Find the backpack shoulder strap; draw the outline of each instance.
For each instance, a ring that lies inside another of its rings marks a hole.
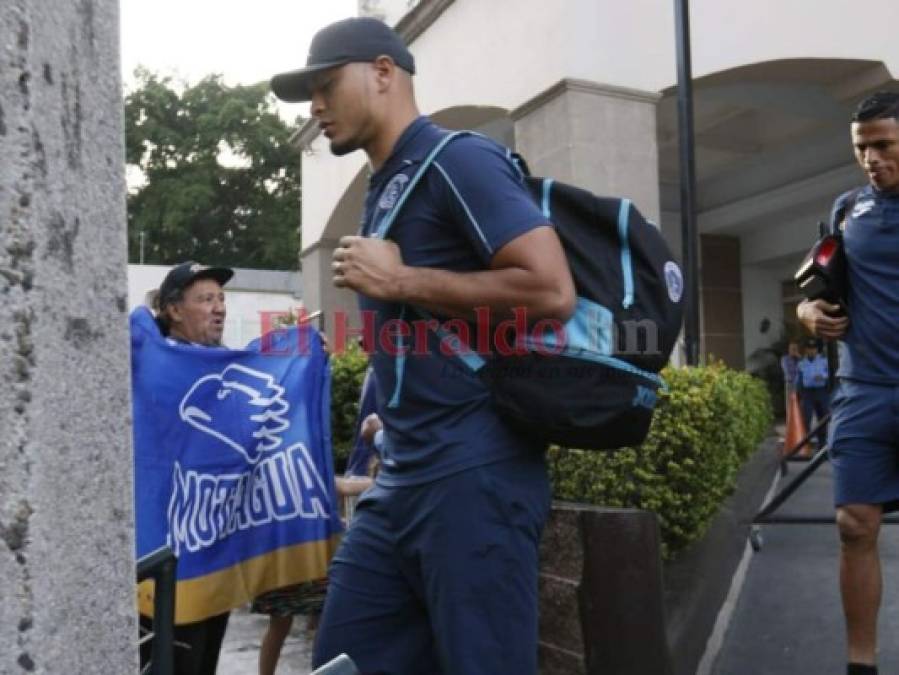
[[[400,197],[389,212],[382,218],[373,235],[380,239],[385,239],[391,227],[404,203],[424,174],[433,163],[441,151],[452,141],[463,136],[471,135],[475,132],[465,131],[456,131],[445,136],[438,142],[421,163]]]
[[[381,220],[376,229],[373,236],[379,239],[385,239],[400,210],[408,197],[442,150],[455,139],[475,133],[468,131],[457,131],[446,135],[434,146],[419,166],[400,197],[389,211]],[[387,405],[388,409],[399,407],[405,371],[405,353],[399,353],[395,358],[395,369],[396,381],[393,393]],[[401,308],[400,321],[406,314],[406,305]]]

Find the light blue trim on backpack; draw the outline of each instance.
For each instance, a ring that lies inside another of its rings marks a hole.
[[[404,375],[406,355],[406,346],[400,343],[402,338],[398,336],[395,347],[397,351],[395,358],[395,376],[396,380],[393,394],[388,404],[388,408],[396,408],[399,406]],[[399,321],[402,322],[405,316],[406,307],[402,306],[399,317]]]
[[[551,216],[550,195],[553,182],[553,178],[544,178],[542,184],[542,194],[541,207],[543,216],[549,220]]]
[[[611,311],[599,304],[582,297],[578,297],[574,314],[563,327],[563,341],[560,346],[554,332],[547,332],[538,339],[528,336],[523,343],[529,350],[599,363],[642,377],[664,388],[664,382],[657,374],[640,369],[626,361],[613,356],[614,344],[614,316]]]
[[[634,299],[634,282],[631,255],[628,232],[628,219],[631,203],[629,199],[622,199],[620,206],[618,220],[618,230],[621,247],[621,263],[624,282],[624,297],[622,301],[622,306],[626,309],[633,305]]]
[[[611,355],[613,347],[614,316],[607,308],[583,297],[577,297],[575,311],[562,328],[560,345],[556,331],[546,331],[536,340],[529,336],[524,341],[530,349],[538,348],[545,353],[564,353],[570,350],[594,352],[603,355]]]
[[[615,357],[584,349],[568,347],[558,354],[560,356],[598,363],[609,366],[618,370],[644,378],[663,390],[667,390],[664,380],[655,373],[638,368],[632,364]],[[539,345],[529,338],[526,342],[526,346],[533,350]]]
[[[417,307],[416,311],[429,322],[433,320],[438,326],[434,331],[440,341],[448,347],[453,353],[455,357],[459,359],[473,372],[477,372],[486,365],[486,361],[479,355],[471,350],[468,345],[464,345],[458,335],[447,330],[441,327],[439,321],[435,317],[425,310]]]
[[[643,370],[626,361],[612,355],[614,348],[614,316],[611,311],[599,304],[582,297],[578,297],[574,314],[563,326],[560,345],[556,331],[548,331],[536,339],[528,335],[516,345],[536,352],[598,363],[641,377],[663,390],[667,389],[663,379],[655,373]],[[457,335],[442,328],[438,326],[435,332],[447,344],[457,357],[473,372],[478,372],[486,363],[485,359],[462,344]],[[435,318],[424,310],[415,310],[426,319]]]

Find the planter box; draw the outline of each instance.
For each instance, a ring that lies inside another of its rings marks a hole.
[[[658,527],[655,515],[649,512],[629,509],[610,509],[576,504],[556,503],[546,527],[541,547],[539,672],[543,675],[585,675],[622,673],[668,675],[671,671],[666,640]]]
[[[703,537],[663,568],[660,558],[658,526],[654,513],[630,509],[612,509],[556,501],[546,526],[541,546],[539,663],[541,675],[695,675],[746,547],[750,521],[761,505],[779,464],[773,439],[767,439],[741,469],[734,494],[725,501]]]

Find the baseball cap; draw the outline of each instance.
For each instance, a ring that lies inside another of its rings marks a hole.
[[[189,286],[198,279],[209,278],[213,279],[223,286],[233,277],[234,273],[232,269],[224,267],[211,267],[192,261],[186,261],[172,268],[167,274],[159,288],[158,305],[161,308],[168,304],[176,294]]]
[[[288,102],[310,101],[309,81],[313,74],[352,62],[370,62],[383,55],[390,56],[398,66],[411,74],[415,73],[414,58],[396,32],[380,20],[369,17],[353,17],[330,24],[319,31],[313,38],[304,68],[275,75],[271,81],[271,88],[277,97]]]

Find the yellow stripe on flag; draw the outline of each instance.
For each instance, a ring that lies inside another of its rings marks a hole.
[[[177,582],[176,589],[175,624],[191,623],[223,613],[245,604],[266,591],[325,577],[330,559],[336,550],[341,535],[337,534],[327,540],[321,540],[279,549],[207,575]],[[138,584],[138,607],[141,614],[153,617],[154,583],[151,579]]]

